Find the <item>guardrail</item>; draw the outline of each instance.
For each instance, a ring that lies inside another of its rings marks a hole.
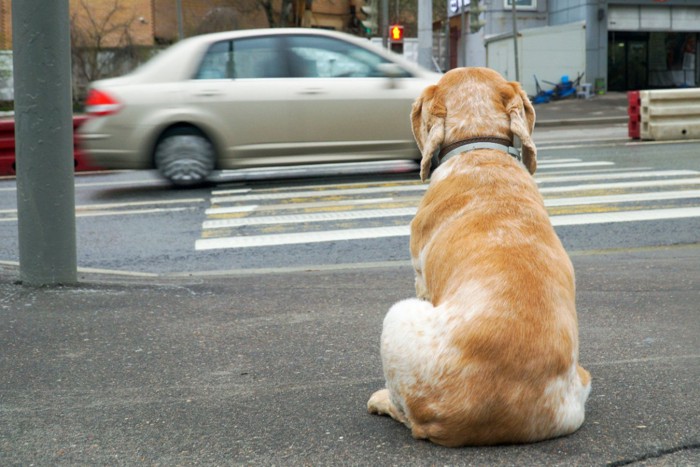
[[[0,175],[16,175],[15,156],[15,137],[14,135],[15,123],[14,119],[2,119],[0,122]],[[87,156],[79,147],[79,141],[75,131],[88,118],[84,116],[76,116],[73,118],[74,140],[74,162],[76,171],[80,171],[99,170],[99,168],[91,165]]]
[[[628,136],[633,139],[640,139],[641,114],[640,116],[640,91],[630,91],[627,93],[628,101],[628,114],[629,118],[628,123]]]
[[[629,127],[629,137],[645,140],[671,140],[700,139],[700,88],[655,90],[635,91],[628,93],[629,113],[630,120]]]

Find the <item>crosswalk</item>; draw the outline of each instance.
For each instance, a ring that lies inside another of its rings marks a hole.
[[[260,189],[243,186],[212,191],[210,206],[205,212],[201,236],[195,243],[195,250],[237,249],[408,236],[410,222],[427,185],[417,181],[391,181],[293,186]],[[658,170],[650,168],[620,168],[612,161],[587,162],[574,158],[539,160],[536,179],[554,226],[567,226],[700,217],[700,172],[693,170]]]

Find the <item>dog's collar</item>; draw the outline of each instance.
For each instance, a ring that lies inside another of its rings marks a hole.
[[[481,138],[474,138],[458,141],[442,148],[437,155],[437,159],[438,163],[443,163],[452,157],[456,155],[478,149],[493,149],[505,152],[513,157],[520,162],[522,162],[522,158],[519,150],[511,145],[511,141],[507,139],[495,137],[485,137]]]

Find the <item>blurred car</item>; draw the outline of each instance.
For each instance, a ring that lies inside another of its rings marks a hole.
[[[410,128],[409,115],[412,102],[426,86],[437,81],[441,76],[357,37],[331,31],[299,28],[251,30],[202,35],[181,40],[126,76],[92,82],[85,103],[89,119],[79,128],[82,143],[94,164],[107,169],[156,169],[175,185],[194,185],[203,183],[213,170],[279,165],[399,159],[420,159]]]

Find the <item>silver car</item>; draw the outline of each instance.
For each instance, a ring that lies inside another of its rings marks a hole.
[[[201,184],[215,170],[260,166],[397,159],[420,159],[410,128],[409,115],[412,102],[427,85],[435,83],[440,76],[394,54],[372,45],[369,41],[342,33],[313,29],[266,29],[207,34],[180,41],[128,75],[91,83],[86,102],[86,111],[90,117],[80,128],[81,141],[95,165],[108,169],[156,169],[176,186]]]

